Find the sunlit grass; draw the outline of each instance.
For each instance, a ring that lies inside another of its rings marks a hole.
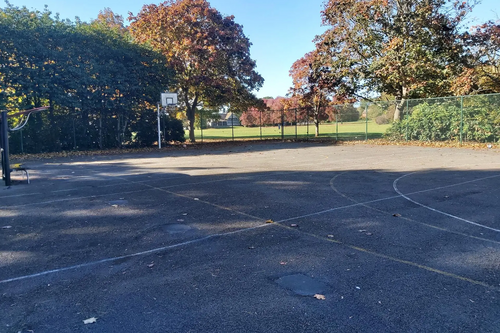
[[[200,130],[195,130],[196,140],[198,141],[203,138],[203,140],[232,140],[233,136],[235,140],[240,139],[278,139],[282,137],[289,139],[296,139],[314,138],[315,134],[315,128],[313,124],[308,125],[284,126],[283,131],[276,126],[256,127],[250,127],[236,126],[232,128],[212,128]],[[319,130],[320,134],[319,138],[337,138],[347,140],[362,140],[366,138],[370,139],[383,137],[382,136],[391,125],[379,125],[372,121],[365,122],[364,119],[356,122],[332,123],[328,123],[320,124]],[[186,139],[189,135],[186,131]]]

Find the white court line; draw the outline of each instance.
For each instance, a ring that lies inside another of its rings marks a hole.
[[[59,202],[78,200],[116,195],[130,194],[148,191],[153,190],[158,190],[167,189],[173,187],[183,186],[190,185],[197,185],[201,184],[219,182],[226,181],[229,179],[221,179],[219,180],[214,180],[202,182],[191,183],[171,185],[164,187],[160,188],[145,184],[141,182],[137,182],[137,184],[143,185],[147,187],[139,190],[128,191],[122,192],[114,192],[107,194],[94,195],[77,197],[64,198],[60,199],[56,199],[48,201],[36,202],[18,205],[4,206],[0,206],[0,209],[17,208],[21,207],[38,205],[49,204]],[[126,181],[131,184],[135,184],[136,182],[130,181]],[[96,187],[94,188],[100,188]]]
[[[208,236],[188,241],[167,246],[153,249],[116,257],[108,258],[100,260],[66,267],[58,269],[55,269],[37,273],[8,279],[4,280],[0,280],[0,284],[3,284],[42,276],[78,269],[93,266],[104,263],[141,256],[147,255],[183,246],[201,242],[213,238],[231,235],[247,231],[254,230],[271,225],[273,224],[261,224],[257,226],[224,233],[213,234]]]
[[[459,220],[463,222],[483,228],[497,232],[500,232],[500,230],[477,223],[457,216],[441,211],[423,204],[412,199],[405,195],[397,188],[397,183],[403,178],[414,174],[418,172],[412,172],[414,173],[409,173],[402,176],[396,179],[393,183],[393,187],[396,192],[402,197],[411,202],[422,207],[437,213]],[[482,179],[478,179],[477,181],[496,177],[500,177],[500,175],[496,175],[498,176],[493,176]],[[474,181],[463,182],[465,183],[469,183]],[[410,193],[407,195],[416,194],[414,193]]]
[[[0,199],[4,199],[17,197],[30,196],[42,194],[43,193],[30,193],[26,194],[10,195],[4,196],[0,196]]]
[[[225,236],[244,232],[258,229],[267,226],[275,225],[273,223],[269,224],[265,223],[254,227],[240,229],[235,231],[224,233],[213,234],[208,236],[168,246],[162,247],[127,255],[109,258],[67,267],[37,273],[4,280],[0,280],[0,284],[28,279],[51,274],[93,266],[103,263],[112,262],[117,260],[146,255],[186,245],[188,245],[200,242],[217,237]],[[344,209],[346,209],[358,206],[363,206],[371,203],[400,198],[402,195],[398,195],[389,197],[372,200],[334,208],[318,212],[276,221],[275,223],[279,224],[290,221],[307,217],[315,216],[334,211]],[[153,189],[160,189],[151,187],[140,191],[145,191]],[[253,217],[259,220],[262,220],[257,217]],[[251,216],[248,213],[244,215]],[[224,208],[219,206],[215,207]],[[204,203],[204,201],[199,201]]]

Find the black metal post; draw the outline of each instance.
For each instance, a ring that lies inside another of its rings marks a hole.
[[[282,108],[281,113],[281,136],[283,142],[284,140],[284,111]]]
[[[262,112],[264,111],[260,110],[260,140],[262,140]]]
[[[231,122],[232,137],[232,141],[236,140],[235,139],[234,132],[234,117],[233,119],[234,113],[232,113],[230,118]]]
[[[298,134],[297,129],[298,131],[297,125],[298,127],[297,120],[297,109],[295,109],[295,140],[299,139],[298,138]]]
[[[9,149],[8,132],[7,111],[2,111],[1,114],[1,129],[0,127],[1,144],[2,152],[1,150],[2,161],[2,165],[3,177],[6,186],[10,186],[11,184],[9,156]]]

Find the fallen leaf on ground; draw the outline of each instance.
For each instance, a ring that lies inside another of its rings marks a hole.
[[[326,297],[324,295],[320,294],[315,294],[314,297],[315,298],[319,300],[326,300]]]
[[[97,319],[96,317],[94,317],[84,320],[83,319],[83,323],[86,325],[89,324],[96,323]]]

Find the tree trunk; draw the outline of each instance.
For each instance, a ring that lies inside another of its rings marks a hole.
[[[194,143],[195,141],[195,135],[194,131],[195,127],[195,115],[194,108],[191,106],[187,106],[187,111],[186,109],[187,116],[189,123],[189,138],[191,143]]]
[[[401,91],[401,95],[396,102],[396,107],[394,115],[394,121],[400,121],[403,113],[403,110],[405,106],[407,98],[407,89],[404,87],[402,87]]]
[[[196,94],[192,104],[189,104],[189,102],[187,94],[186,94],[185,98],[186,110],[187,117],[189,121],[189,138],[191,143],[193,143],[196,141],[195,136],[194,129],[195,131],[195,111],[197,107],[198,100],[198,96]],[[187,91],[189,90],[184,90]]]
[[[319,132],[320,114],[320,110],[319,106],[316,106],[315,114],[314,115],[315,133],[315,137],[319,137]]]

